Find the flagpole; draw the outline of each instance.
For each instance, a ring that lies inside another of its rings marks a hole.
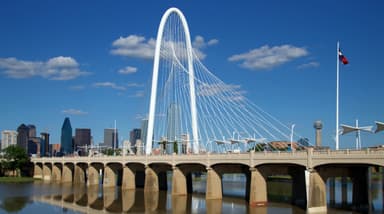
[[[336,150],[339,150],[339,40],[337,43],[337,61],[336,78],[336,128],[336,146],[335,144]]]

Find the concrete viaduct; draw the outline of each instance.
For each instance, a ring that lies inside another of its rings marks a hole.
[[[384,167],[384,150],[363,150],[315,151],[310,147],[306,151],[284,152],[253,152],[237,154],[209,154],[189,155],[131,156],[77,157],[31,158],[34,165],[34,177],[49,181],[67,183],[87,184],[89,186],[98,185],[101,181],[104,187],[121,186],[122,189],[134,189],[138,187],[144,187],[144,191],[158,192],[160,190],[167,190],[167,171],[172,171],[172,195],[185,195],[193,191],[191,173],[198,172],[207,172],[206,199],[222,199],[222,186],[221,180],[222,174],[237,173],[242,173],[246,175],[246,198],[251,206],[264,206],[267,202],[267,177],[275,175],[289,175],[292,179],[292,203],[302,207],[306,207],[308,212],[323,212],[327,210],[326,187],[327,178],[342,177],[350,177],[353,184],[353,193],[352,202],[355,207],[368,207],[368,167]]]

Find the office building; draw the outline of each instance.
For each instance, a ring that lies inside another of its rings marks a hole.
[[[109,148],[118,148],[118,130],[116,129],[112,129],[108,128],[110,129],[104,129],[104,143],[101,145]]]
[[[74,141],[75,146],[75,150],[78,151],[79,155],[81,155],[82,156],[87,154],[87,149],[91,144],[91,129],[85,128],[76,128],[75,131],[75,143]]]
[[[141,140],[145,145],[147,136],[148,123],[148,119],[143,119],[141,122]]]
[[[28,137],[36,137],[36,126],[31,124],[27,126],[28,128]]]
[[[11,145],[16,145],[17,143],[17,131],[11,130],[3,130],[1,133],[1,149],[4,149]]]
[[[172,103],[169,107],[167,111],[167,138],[166,153],[168,154],[172,154],[175,150],[174,146],[176,141],[180,140],[181,130],[181,120],[180,122],[181,114],[181,110],[179,105],[174,103]]]
[[[167,140],[172,142],[177,141],[181,134],[180,131],[181,126],[180,122],[181,114],[180,106],[174,103],[170,105],[167,112]]]
[[[29,128],[25,124],[21,124],[17,129],[17,134],[18,132],[17,139],[17,145],[22,148],[29,153],[28,150],[28,146],[27,148],[28,143],[29,133]]]
[[[66,117],[63,123],[61,131],[61,148],[62,152],[64,155],[73,153],[73,146],[72,133],[72,129],[70,121],[68,117]]]
[[[136,141],[141,139],[141,129],[138,129],[136,128],[131,131],[130,132],[130,138],[131,146],[135,146],[136,145]]]
[[[40,148],[40,155],[41,157],[50,156],[51,154],[50,155],[49,144],[49,133],[43,132],[39,135],[41,135]]]
[[[28,140],[27,153],[29,156],[33,156],[35,155],[43,157],[43,155],[41,155],[45,153],[41,153],[41,149],[42,145],[41,138],[39,137],[30,137]]]
[[[60,152],[61,148],[61,144],[49,144],[49,149],[50,147],[49,151],[50,151],[52,156],[58,156]]]

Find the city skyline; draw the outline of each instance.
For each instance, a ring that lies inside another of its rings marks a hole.
[[[333,137],[335,133],[336,42],[340,41],[341,48],[350,64],[340,66],[340,123],[353,125],[358,118],[361,125],[374,125],[374,121],[383,121],[384,102],[379,96],[384,87],[381,83],[384,78],[379,63],[384,43],[380,40],[384,33],[382,25],[384,2],[374,1],[337,6],[331,1],[316,3],[302,1],[292,4],[282,1],[261,2],[241,1],[235,6],[228,2],[212,3],[160,2],[150,1],[131,3],[119,1],[115,4],[92,2],[93,7],[87,7],[89,2],[68,1],[59,6],[53,2],[43,1],[39,4],[17,1],[6,1],[1,3],[0,23],[4,26],[4,32],[0,37],[0,83],[3,88],[0,94],[6,102],[0,108],[2,119],[0,130],[15,130],[21,124],[35,124],[38,130],[51,133],[51,143],[60,143],[60,129],[64,117],[70,117],[72,127],[90,127],[96,144],[103,141],[103,129],[112,128],[115,119],[122,139],[129,139],[129,131],[140,126],[148,111],[149,85],[152,75],[154,40],[161,17],[167,8],[174,6],[182,10],[188,21],[195,50],[199,53],[204,63],[212,72],[226,83],[242,90],[246,97],[288,126],[293,123],[298,134],[309,139],[311,144],[315,143],[313,124],[317,119],[323,121],[323,145],[334,147]],[[373,134],[362,134],[362,147],[383,144],[383,133]],[[354,148],[354,135],[340,136],[340,148]],[[100,11],[107,16],[99,16]],[[150,2],[154,7],[147,7]]]

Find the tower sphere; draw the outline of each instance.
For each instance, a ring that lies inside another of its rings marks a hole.
[[[314,124],[314,128],[317,129],[322,129],[323,127],[322,121],[318,120],[319,121],[315,121]]]

